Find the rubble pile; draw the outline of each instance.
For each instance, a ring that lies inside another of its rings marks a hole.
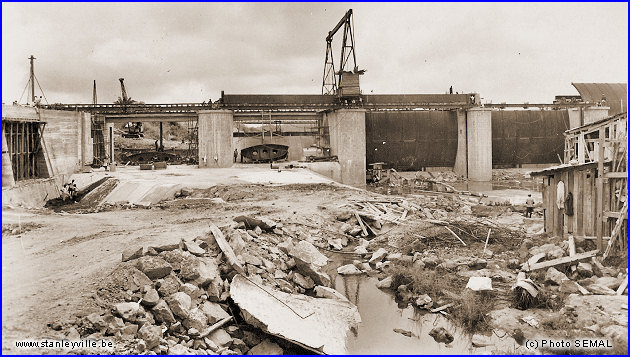
[[[291,296],[304,296],[300,299],[315,299],[324,304],[328,301],[344,301],[343,311],[349,311],[349,325],[361,322],[356,307],[331,288],[331,278],[321,270],[329,260],[309,242],[291,239],[282,225],[267,219],[260,220],[242,216],[236,218],[232,227],[224,227],[223,231],[213,225],[207,235],[174,243],[126,250],[122,254],[122,263],[111,276],[115,280],[108,290],[100,293],[109,297],[106,311],[92,313],[79,321],[68,333],[90,338],[114,337],[127,342],[130,349],[135,353],[164,354],[249,354],[282,353],[283,348],[264,335],[266,325],[256,326],[238,323],[245,316],[251,320],[252,312],[244,312],[231,298],[231,285],[237,276],[269,296],[274,291],[284,295],[284,305],[290,304]],[[243,316],[233,314],[240,310]],[[333,310],[332,316],[340,315]],[[310,294],[314,298],[300,294]]]

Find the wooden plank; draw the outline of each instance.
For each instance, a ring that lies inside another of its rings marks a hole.
[[[568,233],[570,234],[574,233],[576,229],[575,224],[575,194],[576,196],[575,187],[575,181],[574,176],[576,175],[576,171],[568,171],[564,174],[568,181],[565,181],[566,185],[566,194],[572,193],[573,199],[573,215],[565,215],[565,221]],[[570,208],[565,207],[565,212]]]
[[[353,210],[354,214],[363,232],[363,236],[368,236],[368,233],[366,228],[359,214],[356,210]]]
[[[224,254],[228,262],[238,273],[245,274],[243,267],[240,264],[234,252],[229,244],[220,230],[216,225],[212,224],[210,227],[212,233],[217,243],[217,244]]]
[[[444,227],[451,233],[465,246],[466,246],[466,243],[456,234],[447,226]]]
[[[619,179],[627,179],[628,177],[628,173],[626,172],[608,172],[604,174],[604,178]]]
[[[605,128],[600,128],[598,140],[599,144],[598,155],[598,172],[596,182],[597,193],[596,200],[596,205],[597,209],[596,214],[596,234],[597,238],[596,245],[598,250],[601,251],[603,248],[603,243],[602,239],[603,235],[603,225],[602,221],[603,205],[603,180],[605,152],[604,144],[605,132]]]
[[[591,240],[595,240],[598,238],[595,236],[577,236],[576,234],[575,239],[584,239]],[[601,238],[604,240],[609,240],[610,238],[609,236],[605,236]]]
[[[584,184],[584,204],[583,217],[584,235],[591,236],[595,236],[595,231],[593,223],[594,221],[593,217],[594,207],[594,198],[593,194],[594,184],[594,175],[592,170],[585,171]]]
[[[618,219],[622,214],[622,212],[618,212],[606,211],[604,212],[603,213],[603,222],[607,222],[605,221],[609,218],[613,218]]]
[[[525,265],[524,269],[527,271],[532,271],[569,263],[577,262],[577,261],[590,258],[594,256],[598,253],[598,250],[593,250],[588,252],[577,254],[572,257],[564,257],[543,262],[535,264],[529,266],[529,270]]]
[[[483,252],[484,256],[485,256],[485,254],[487,246],[491,232],[491,228],[489,228],[487,235],[487,237],[485,241]]]
[[[576,184],[577,188],[574,196],[576,200],[575,199],[576,231],[576,235],[584,235],[584,227],[583,223],[584,209],[584,181],[586,173],[583,171],[576,171]]]

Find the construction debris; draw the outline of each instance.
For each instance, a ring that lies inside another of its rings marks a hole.
[[[268,333],[298,344],[316,353],[335,354],[343,354],[347,353],[345,342],[346,336],[361,320],[357,307],[347,301],[341,301],[337,299],[313,298],[301,295],[295,295],[269,289],[256,284],[241,275],[237,275],[233,279],[230,288],[231,297],[244,313],[245,319],[249,324],[260,328]]]

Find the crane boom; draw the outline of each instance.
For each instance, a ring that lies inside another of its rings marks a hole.
[[[119,78],[119,79],[121,86],[122,97],[123,103],[127,103],[128,102],[128,98],[124,84],[124,78]]]
[[[349,22],[352,15],[352,9],[349,9],[344,16],[333,29],[329,32],[327,38],[326,36],[326,41],[332,41],[332,39],[334,35],[341,27],[343,25],[347,22]]]
[[[353,14],[353,10],[349,9],[332,30],[327,33],[326,40],[326,53],[323,80],[322,83],[322,94],[328,94],[339,95],[339,88],[342,83],[343,72],[347,72],[346,66],[351,57],[353,61],[353,71],[356,76],[356,91],[358,91],[358,75],[363,74],[364,70],[360,70],[357,68],[352,18]],[[335,72],[335,67],[333,57],[332,44],[333,36],[340,30],[342,26],[344,27],[340,60],[339,61],[339,70]]]

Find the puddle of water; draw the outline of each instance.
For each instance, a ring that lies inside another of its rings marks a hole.
[[[357,305],[362,320],[355,333],[350,333],[346,343],[348,354],[397,354],[401,355],[412,354],[420,355],[437,354],[489,354],[498,349],[505,352],[513,351],[517,346],[516,342],[510,337],[492,335],[491,339],[494,345],[480,348],[473,347],[471,343],[472,336],[464,331],[442,315],[418,311],[411,306],[400,308],[392,295],[374,286],[379,279],[362,275],[356,276],[343,276],[334,274],[334,288],[343,294],[352,302]],[[448,345],[436,342],[428,333],[435,327],[443,327],[453,335],[454,341]],[[412,332],[417,337],[407,337],[394,331],[394,329],[400,329]]]
[[[403,309],[399,308],[393,297],[375,286],[377,279],[363,276],[338,276],[335,280],[335,289],[341,292],[351,301],[357,305],[362,321],[355,334],[350,334],[347,343],[348,354],[470,354],[474,350],[470,345],[470,337],[463,333],[450,322],[440,314],[419,314],[410,306]],[[454,336],[454,340],[449,346],[435,341],[428,333],[435,327],[443,327]],[[407,337],[393,331],[395,329],[401,329],[413,332],[418,337]]]

